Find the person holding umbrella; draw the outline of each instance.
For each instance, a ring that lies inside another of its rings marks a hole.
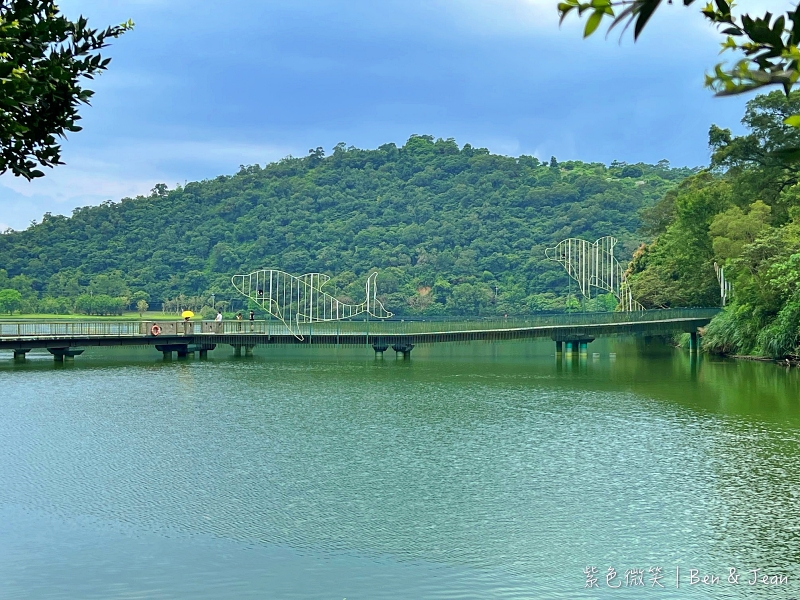
[[[184,334],[189,334],[193,333],[193,328],[191,322],[190,324],[190,319],[195,315],[191,310],[186,310],[181,313],[181,315],[184,319]]]

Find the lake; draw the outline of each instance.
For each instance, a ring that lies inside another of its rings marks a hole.
[[[243,598],[354,599],[437,598],[672,598],[795,598],[800,593],[800,371],[769,364],[698,357],[662,344],[621,339],[592,342],[587,359],[556,361],[553,343],[465,344],[415,348],[410,360],[376,359],[371,349],[259,347],[255,356],[234,358],[228,346],[209,353],[209,360],[164,360],[154,350],[89,349],[72,364],[54,365],[50,354],[32,352],[26,364],[13,364],[10,353],[0,353],[0,599]]]

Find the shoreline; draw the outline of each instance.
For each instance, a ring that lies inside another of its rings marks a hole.
[[[702,344],[700,344],[701,351],[707,354],[740,360],[743,360],[759,362],[769,362],[786,367],[792,367],[792,366],[800,368],[800,356],[790,356],[777,359],[764,356],[748,355],[721,353],[712,353],[702,350]],[[673,344],[676,348],[686,349],[686,346],[681,343],[677,339]]]
[[[790,358],[788,357],[779,359],[775,359],[767,357],[744,355],[738,355],[734,354],[728,355],[726,354],[725,356],[736,359],[763,362],[771,362],[777,365],[788,367],[794,366],[800,368],[800,360],[796,357]]]

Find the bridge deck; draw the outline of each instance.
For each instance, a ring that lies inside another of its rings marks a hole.
[[[610,335],[655,335],[676,332],[691,332],[708,323],[719,309],[672,309],[623,313],[588,313],[545,315],[508,319],[385,321],[346,321],[297,324],[298,338],[279,321],[241,321],[207,322],[159,321],[162,331],[157,337],[150,332],[153,322],[112,320],[98,321],[0,321],[0,349],[51,348],[88,346],[179,345],[193,344],[208,347],[218,344],[249,346],[273,344],[327,344],[334,345],[411,344],[415,345],[448,342],[513,340],[531,338],[549,338],[555,340],[587,340]]]

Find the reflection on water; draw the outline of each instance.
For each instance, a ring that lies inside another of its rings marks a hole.
[[[411,360],[375,360],[372,350],[268,348],[251,358],[232,358],[227,347],[210,354],[210,360],[162,362],[152,350],[103,352],[92,348],[72,364],[55,367],[49,354],[18,365],[0,357],[0,585],[12,598],[245,597],[344,598],[453,597],[553,598],[753,598],[786,598],[799,593],[800,376],[775,365],[696,358],[662,345],[600,340],[591,344],[589,357],[556,361],[552,344],[476,344],[415,348]],[[755,587],[724,584],[731,566],[740,570],[744,581],[752,568],[789,575],[788,585]],[[688,586],[689,568],[725,576],[717,586]],[[644,569],[646,588],[623,588],[628,569]],[[647,583],[648,567],[660,567],[668,574],[664,590]],[[600,588],[585,589],[585,567],[598,566]],[[605,586],[608,567],[617,569],[623,590]],[[680,589],[673,587],[676,566],[688,577]]]

